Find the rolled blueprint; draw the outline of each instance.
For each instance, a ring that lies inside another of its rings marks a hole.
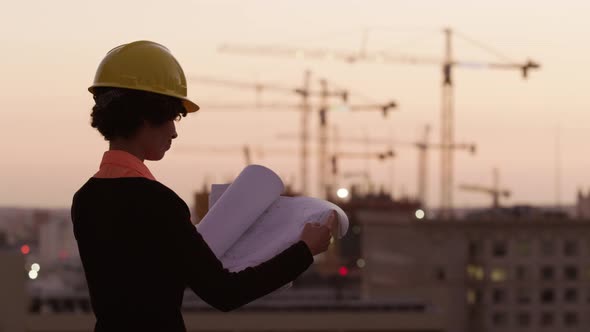
[[[218,258],[222,257],[225,253],[247,230],[280,195],[284,189],[283,183],[278,175],[266,167],[258,165],[248,165],[223,193],[200,222],[197,228],[200,233]]]

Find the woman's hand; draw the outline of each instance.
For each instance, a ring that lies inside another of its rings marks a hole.
[[[308,247],[310,251],[314,256],[327,250],[330,243],[331,236],[337,228],[337,215],[336,211],[332,211],[325,224],[326,225],[321,225],[318,223],[309,223],[305,225],[300,237],[301,240],[305,242]]]

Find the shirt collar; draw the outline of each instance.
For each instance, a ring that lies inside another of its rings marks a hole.
[[[114,166],[124,168],[134,173],[137,173],[139,176],[147,178],[155,181],[155,178],[150,171],[146,165],[138,158],[132,154],[122,150],[109,150],[104,153],[100,166],[101,170],[105,168]]]

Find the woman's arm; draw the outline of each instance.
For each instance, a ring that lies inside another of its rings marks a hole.
[[[273,258],[257,266],[248,268],[239,272],[230,272],[225,269],[204,240],[187,218],[183,221],[177,221],[175,236],[181,258],[180,263],[186,279],[187,285],[200,297],[212,306],[222,311],[229,311],[240,307],[277,289],[294,280],[313,263],[313,256],[308,246],[304,241],[300,241]]]

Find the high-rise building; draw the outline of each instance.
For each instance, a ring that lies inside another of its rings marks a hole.
[[[576,209],[577,207],[577,217],[580,218],[590,219],[590,192],[589,190],[587,194],[584,194],[582,190],[578,191]]]
[[[362,253],[365,264],[362,275],[362,291],[366,298],[392,298],[422,300],[443,311],[446,318],[445,331],[590,331],[589,305],[590,301],[590,220],[545,217],[541,215],[513,217],[496,215],[492,218],[469,218],[462,220],[419,220],[409,215],[405,218],[382,211],[365,210],[358,214],[363,224]]]

